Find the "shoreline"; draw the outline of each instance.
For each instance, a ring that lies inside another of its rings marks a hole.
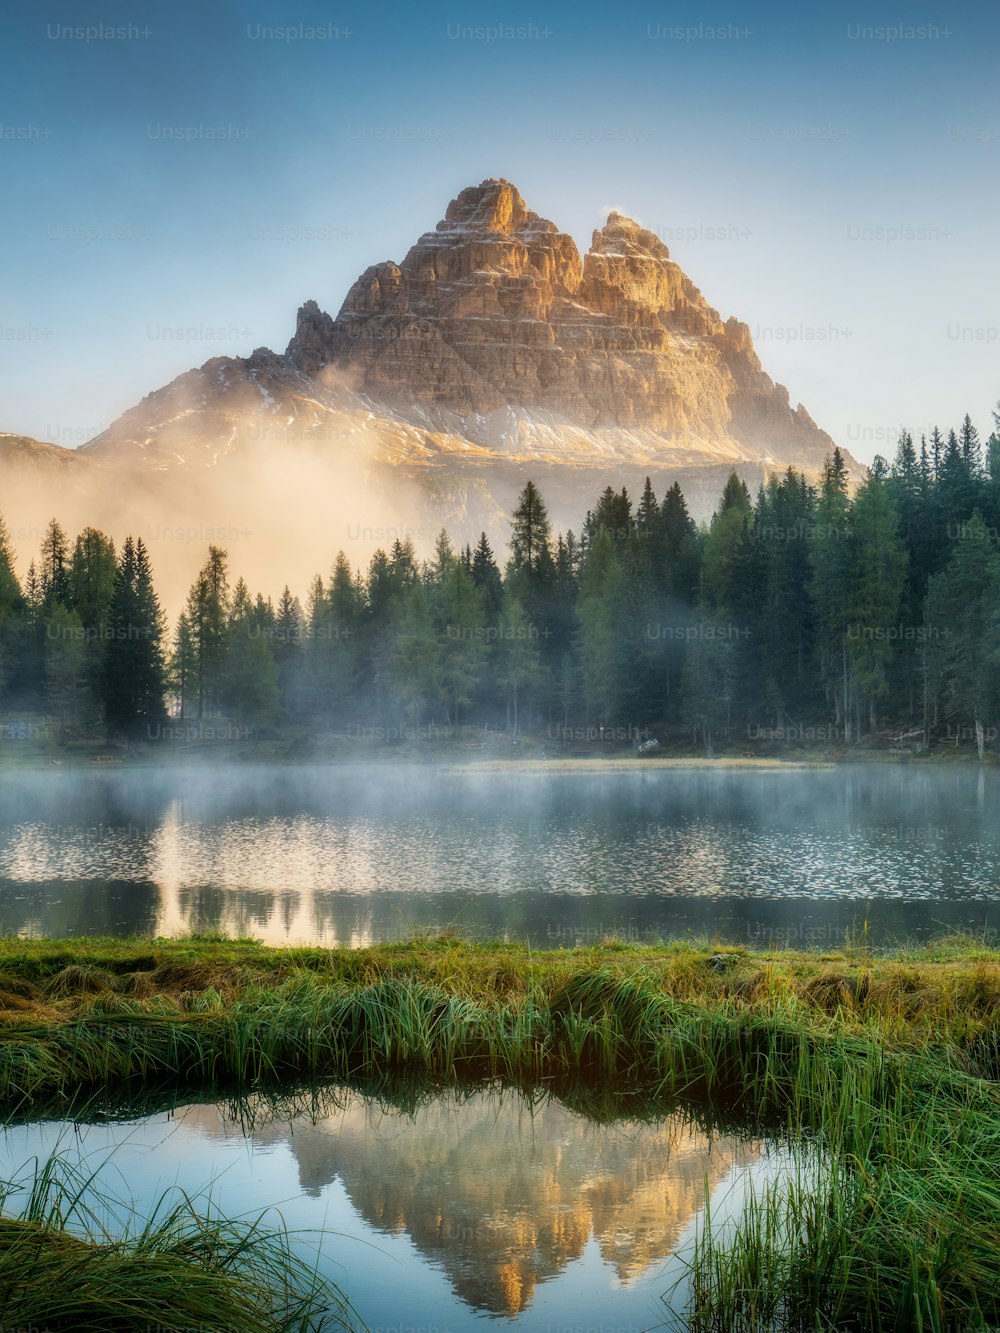
[[[898,1327],[899,1308],[940,1308],[943,1328],[991,1329],[1000,1315],[1000,1286],[994,1244],[1000,1109],[997,1016],[1000,1012],[1000,952],[970,938],[953,938],[877,956],[860,944],[837,951],[748,948],[681,942],[643,947],[609,939],[599,946],[540,951],[505,943],[473,944],[445,936],[358,949],[278,948],[216,936],[173,939],[1,940],[0,948],[0,1093],[9,1122],[134,1118],[143,1096],[164,1103],[286,1093],[305,1086],[366,1086],[383,1102],[395,1087],[428,1093],[486,1083],[547,1092],[599,1124],[677,1109],[724,1119],[749,1137],[771,1126],[805,1151],[822,1144],[822,1174],[792,1181],[790,1198],[748,1200],[735,1238],[706,1228],[694,1262],[709,1327],[742,1327],[742,1293],[760,1294],[772,1310],[794,1295],[797,1317],[776,1327]],[[799,1241],[788,1248],[788,1225],[795,1219]]]
[[[345,769],[397,767],[401,769],[428,767],[447,772],[600,773],[687,771],[829,771],[846,768],[896,768],[912,766],[922,771],[961,768],[985,771],[999,767],[990,757],[981,765],[974,752],[968,755],[899,758],[879,750],[830,758],[825,755],[776,756],[722,755],[712,758],[694,755],[638,756],[634,754],[598,755],[487,755],[433,751],[379,749],[351,754],[286,754],[267,747],[225,750],[215,747],[188,747],[122,756],[76,752],[19,754],[0,750],[0,777],[6,772],[110,772],[191,767],[248,767]]]

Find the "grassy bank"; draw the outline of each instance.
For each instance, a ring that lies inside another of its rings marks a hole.
[[[148,1218],[137,1222],[130,1210],[98,1191],[92,1177],[59,1153],[43,1163],[33,1161],[17,1180],[0,1182],[0,1304],[4,1328],[72,1333],[133,1333],[137,1329],[182,1333],[194,1329],[232,1333],[288,1333],[352,1327],[350,1308],[337,1289],[319,1279],[311,1267],[296,1255],[289,1235],[256,1222],[235,1222],[196,1208],[189,1198],[164,1196]]]
[[[98,1092],[113,1098],[158,1087],[197,1092],[286,1085],[310,1077],[354,1081],[404,1075],[427,1083],[491,1078],[523,1086],[570,1086],[708,1108],[751,1127],[778,1126],[819,1152],[829,1171],[781,1198],[763,1197],[747,1211],[736,1238],[704,1238],[695,1262],[695,1328],[988,1328],[1000,1325],[1000,1087],[1000,954],[967,939],[876,957],[862,946],[839,953],[760,952],[676,943],[657,948],[609,942],[598,948],[537,952],[515,945],[481,945],[443,939],[349,951],[279,950],[214,938],[179,941],[4,941],[0,949],[0,1097],[9,1115],[52,1114]]]
[[[653,946],[609,939],[588,948],[537,950],[515,943],[476,943],[446,936],[354,949],[270,948],[249,940],[202,937],[168,940],[0,940],[0,1102],[9,1112],[18,1096],[60,1095],[134,1076],[142,1083],[179,1074],[200,1084],[226,1079],[261,1078],[273,1059],[273,1073],[352,1075],[383,1064],[451,1076],[467,1063],[489,1075],[579,1073],[588,1061],[566,1044],[573,1017],[602,1011],[606,994],[639,990],[676,1024],[714,1019],[801,1027],[817,1039],[874,1040],[889,1051],[927,1051],[958,1071],[997,1077],[996,1024],[1000,1006],[1000,951],[972,938],[948,939],[917,948],[874,952],[862,938],[840,951],[763,950],[679,941]],[[656,1061],[646,1064],[637,1025],[625,1025],[615,1038],[617,1067],[658,1077]],[[213,1050],[216,1057],[193,1068],[163,1060],[172,1041],[187,1053]],[[85,1060],[90,1030],[119,1053],[106,1067]],[[392,1018],[405,1012],[427,1013],[432,1026],[393,1030]],[[301,1049],[296,1043],[304,1030],[313,1034]]]

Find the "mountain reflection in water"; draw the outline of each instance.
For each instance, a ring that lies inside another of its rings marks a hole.
[[[446,1282],[448,1310],[435,1303],[430,1311],[452,1329],[461,1311],[512,1318],[535,1307],[547,1288],[565,1275],[559,1309],[586,1322],[590,1282],[600,1297],[647,1328],[667,1285],[662,1270],[707,1199],[734,1172],[760,1162],[764,1144],[704,1131],[678,1113],[651,1123],[629,1121],[599,1125],[552,1099],[531,1104],[520,1094],[495,1090],[442,1094],[411,1111],[390,1110],[352,1091],[337,1088],[291,1118],[259,1101],[249,1120],[222,1105],[189,1105],[133,1123],[80,1126],[78,1144],[92,1169],[117,1144],[102,1172],[115,1171],[149,1202],[173,1183],[197,1193],[213,1175],[212,1198],[225,1212],[250,1214],[278,1203],[289,1228],[317,1226],[316,1211],[321,1208],[331,1277],[342,1282],[360,1315],[374,1327],[400,1311],[400,1295],[420,1290],[421,1270],[435,1270]],[[30,1125],[8,1129],[0,1139],[0,1172],[15,1171],[31,1152],[44,1152],[57,1126]],[[409,1242],[402,1252],[384,1253],[388,1236]],[[368,1240],[362,1263],[351,1237]]]
[[[302,1190],[315,1195],[339,1177],[360,1217],[374,1230],[408,1234],[422,1255],[442,1267],[465,1304],[484,1311],[511,1314],[529,1307],[536,1287],[580,1257],[592,1236],[621,1283],[633,1281],[672,1253],[686,1224],[704,1203],[706,1178],[712,1188],[734,1167],[748,1164],[759,1156],[760,1148],[732,1137],[708,1135],[677,1115],[656,1124],[595,1125],[552,1100],[530,1109],[518,1096],[491,1092],[460,1100],[444,1096],[419,1109],[412,1118],[380,1111],[357,1095],[349,1095],[342,1111],[313,1123],[259,1126],[252,1135],[255,1147],[286,1142],[296,1159]],[[184,1125],[197,1126],[212,1137],[233,1132],[214,1107],[194,1107],[182,1112]]]

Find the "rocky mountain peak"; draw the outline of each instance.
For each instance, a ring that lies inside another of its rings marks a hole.
[[[394,410],[494,446],[513,429],[520,448],[536,428],[524,421],[545,416],[545,430],[645,431],[666,449],[741,456],[758,461],[782,459],[818,469],[833,443],[808,417],[791,410],[787,392],[763,373],[746,324],[721,318],[674,260],[658,236],[618,210],[611,211],[582,260],[573,238],[530,210],[510,181],[490,178],[460,191],[435,229],[422,235],[399,263],[386,260],[361,274],[334,320],[312,301],[303,306],[287,354],[295,368],[312,375],[328,364],[345,370],[362,393]]]
[[[486,179],[477,186],[467,187],[448,206],[444,219],[438,223],[437,230],[442,231],[461,229],[469,232],[511,235],[527,224],[540,221],[527,207],[517,188],[505,179]]]
[[[147,395],[81,449],[71,451],[0,434],[0,479],[9,491],[14,481],[40,527],[49,515],[54,476],[62,493],[86,497],[88,518],[102,526],[101,505],[117,516],[122,491],[160,518],[173,495],[187,516],[212,525],[221,493],[231,505],[258,494],[252,477],[267,477],[264,508],[252,526],[288,537],[297,527],[301,499],[325,476],[336,495],[368,496],[381,523],[404,515],[435,532],[444,521],[466,540],[486,529],[499,548],[509,536],[508,515],[528,475],[543,488],[555,526],[570,527],[608,484],[638,493],[648,475],[658,493],[678,481],[695,515],[710,515],[728,474],[734,467],[753,491],[771,472],[793,465],[815,475],[834,443],[761,367],[748,326],[733,317],[723,322],[654,233],[617,209],[610,212],[583,257],[572,237],[530,209],[511,181],[489,178],[458,193],[439,223],[416,240],[404,257],[375,263],[354,282],[335,316],[313,298],[302,304],[285,354],[260,347],[241,357],[215,357]],[[221,490],[190,481],[206,472],[217,473]],[[293,500],[275,501],[272,492],[287,480]],[[862,469],[845,453],[853,477]]]
[[[594,231],[591,248],[593,254],[619,253],[637,257],[646,257],[666,261],[670,259],[669,250],[655,233],[644,228],[637,221],[613,209],[609,214],[605,225],[602,229]]]

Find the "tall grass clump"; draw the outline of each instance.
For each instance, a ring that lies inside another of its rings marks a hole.
[[[819,1126],[811,1145],[818,1150],[821,1170],[799,1173],[748,1197],[737,1219],[715,1233],[710,1216],[699,1235],[690,1266],[691,1296],[688,1325],[695,1333],[768,1329],[777,1332],[806,1329],[875,1330],[915,1329],[932,1333],[973,1333],[1000,1328],[1000,1102],[995,1088],[964,1076],[939,1077],[927,1066],[883,1100],[874,1100],[864,1078],[857,1077],[796,1110],[795,1121]]]
[[[689,1324],[696,1330],[915,1329],[938,1333],[1000,1328],[1000,955],[979,941],[947,942],[880,958],[863,937],[838,954],[760,953],[677,942],[657,949],[623,945],[538,953],[516,945],[474,945],[446,939],[356,950],[266,950],[222,940],[182,942],[0,945],[0,1107],[22,1118],[98,1096],[121,1099],[168,1090],[231,1096],[319,1079],[378,1087],[409,1080],[415,1097],[444,1084],[487,1082],[556,1089],[610,1117],[621,1103],[695,1108],[755,1134],[768,1130],[810,1143],[825,1171],[769,1187],[748,1201],[734,1227],[703,1229],[691,1261]]]
[[[351,1327],[349,1305],[334,1286],[321,1280],[311,1266],[295,1253],[288,1233],[263,1226],[262,1221],[238,1222],[199,1212],[187,1196],[174,1203],[165,1195],[144,1224],[129,1221],[110,1234],[103,1219],[120,1211],[89,1175],[58,1153],[43,1162],[36,1160],[20,1178],[0,1186],[0,1306],[4,1328],[43,1328],[55,1333],[133,1333],[136,1329],[224,1331],[228,1333],[287,1333]]]

